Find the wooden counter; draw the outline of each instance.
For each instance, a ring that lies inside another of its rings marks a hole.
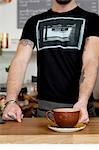
[[[76,132],[70,133],[60,133],[52,131],[47,128],[48,121],[44,118],[24,118],[22,122],[23,123],[18,123],[14,121],[9,121],[2,125],[0,125],[0,143],[7,143],[26,144],[30,143],[41,144],[39,143],[48,144],[66,144],[64,143],[73,144],[99,144],[99,118],[91,118],[89,123],[84,130]]]

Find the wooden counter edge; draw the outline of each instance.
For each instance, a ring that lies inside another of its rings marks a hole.
[[[6,135],[0,135],[0,144],[99,144],[99,135],[87,134],[89,135],[82,135],[84,136],[80,135],[8,135],[10,136]]]

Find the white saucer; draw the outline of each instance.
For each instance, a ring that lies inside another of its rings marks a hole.
[[[79,131],[85,128],[87,126],[85,125],[81,126],[83,127],[75,128],[77,127],[69,128],[62,128],[56,127],[49,125],[48,124],[48,128],[54,131],[59,132],[72,132]]]

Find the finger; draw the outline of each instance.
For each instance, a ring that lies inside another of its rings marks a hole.
[[[13,120],[7,116],[9,115],[4,114],[2,117],[2,119],[8,121],[9,120]]]
[[[21,111],[17,111],[16,114],[17,117],[16,118],[18,122],[21,122],[21,118],[22,114]]]
[[[79,123],[83,123],[87,124],[89,122],[89,118],[80,118],[78,122]]]
[[[2,119],[6,121],[10,120],[7,118],[9,117],[4,116],[2,116]]]
[[[22,120],[24,115],[22,114],[21,114],[21,118]]]
[[[13,120],[17,120],[15,115],[13,114],[14,115],[10,114],[12,115],[8,114],[7,114],[9,118]]]
[[[88,124],[89,123],[89,119],[88,118],[84,120],[83,119],[83,123]]]

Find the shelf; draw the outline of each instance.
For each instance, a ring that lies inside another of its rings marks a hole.
[[[2,51],[5,52],[16,52],[17,48],[17,46],[14,46],[17,45],[18,45],[16,41],[16,44],[10,47],[8,48],[2,48]],[[36,46],[33,51],[35,54],[37,51]]]
[[[11,48],[3,48],[2,51],[5,52],[15,52],[17,51]]]
[[[4,50],[0,56],[0,64],[7,62],[8,62],[14,57],[15,53],[14,51],[11,52],[7,51],[5,52]]]
[[[0,62],[4,61],[5,60],[6,61],[9,57],[9,59],[13,58],[14,54],[15,56],[15,51],[3,50],[1,55],[0,56]],[[35,55],[37,55],[37,51],[33,51],[33,55],[37,56]]]

